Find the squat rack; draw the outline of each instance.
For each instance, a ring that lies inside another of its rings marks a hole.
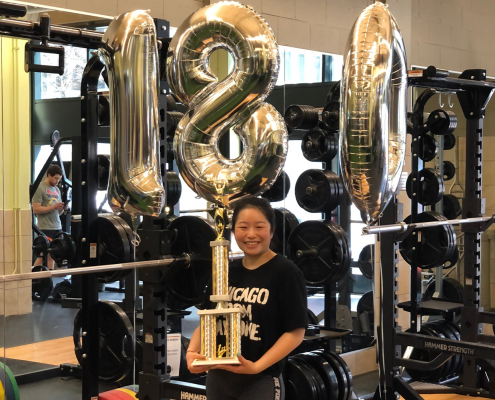
[[[380,221],[381,227],[364,228],[370,233],[380,233],[381,264],[382,318],[378,327],[378,347],[380,370],[380,382],[375,394],[374,399],[396,400],[398,393],[407,400],[421,400],[420,393],[400,376],[400,366],[423,370],[431,370],[439,367],[455,354],[463,354],[463,372],[460,378],[463,385],[456,387],[442,387],[438,389],[428,389],[428,393],[454,392],[462,394],[495,398],[495,388],[491,387],[489,391],[481,389],[481,373],[478,359],[495,360],[495,336],[482,334],[482,323],[493,324],[495,320],[495,313],[485,312],[480,307],[480,277],[481,233],[494,222],[494,217],[482,217],[485,211],[482,195],[482,164],[483,120],[485,116],[485,108],[495,89],[495,82],[486,82],[486,71],[481,69],[466,70],[457,78],[450,78],[447,71],[438,70],[432,66],[425,71],[409,71],[409,86],[427,88],[416,100],[412,116],[412,174],[411,223],[407,226],[396,222],[402,220],[402,209],[395,195],[385,210]],[[418,199],[414,194],[418,193],[418,171],[419,137],[428,131],[429,127],[423,118],[424,107],[429,98],[442,91],[456,92],[466,120],[466,151],[465,196],[463,200],[462,220],[453,220],[451,224],[462,224],[465,240],[464,277],[464,305],[437,300],[421,301],[421,270],[419,266],[420,248],[414,228],[427,228],[429,224],[418,224]],[[456,313],[461,315],[461,341],[417,334],[422,316],[432,312],[443,314],[446,319],[452,319]],[[410,301],[399,305],[397,293],[398,261],[398,243],[413,233],[413,253],[411,265]],[[431,361],[427,362],[402,358],[401,346],[411,346],[418,349],[434,348],[440,354]],[[397,322],[399,306],[410,312],[410,324],[412,333],[403,332]]]

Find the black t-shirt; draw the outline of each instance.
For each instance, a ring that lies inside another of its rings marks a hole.
[[[248,360],[255,362],[261,358],[277,341],[285,332],[289,332],[299,328],[307,327],[307,298],[306,287],[302,273],[291,261],[280,255],[276,255],[266,263],[253,270],[246,269],[242,264],[242,260],[236,260],[230,263],[229,274],[229,294],[232,300],[228,307],[238,307],[242,309],[241,320],[241,354]],[[284,360],[281,360],[261,373],[278,377],[281,373]],[[217,320],[217,343],[224,345],[225,339],[222,320]],[[216,304],[208,301],[208,308],[214,308]]]

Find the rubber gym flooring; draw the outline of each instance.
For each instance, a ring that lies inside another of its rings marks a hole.
[[[47,302],[33,302],[33,312],[29,314],[12,316],[0,319],[0,355],[6,357],[5,362],[10,368],[18,380],[21,400],[51,400],[55,398],[67,400],[81,400],[81,383],[79,379],[58,377],[56,368],[62,363],[68,363],[77,364],[72,338],[74,318],[78,311],[77,309],[65,309],[57,302],[45,301]],[[378,375],[374,372],[355,377],[355,391],[359,398],[375,391]],[[198,324],[199,319],[193,307],[192,314],[182,319],[182,326],[183,334],[190,337]],[[50,369],[52,378],[30,383],[25,383],[27,374]],[[317,314],[323,309],[323,298],[312,297],[308,299],[308,306]],[[100,299],[117,301],[124,297],[121,293],[104,291],[100,293]],[[100,393],[117,387],[113,384],[109,385],[100,384]]]

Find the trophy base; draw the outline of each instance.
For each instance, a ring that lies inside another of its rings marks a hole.
[[[234,358],[225,358],[213,359],[209,360],[205,359],[201,360],[202,359],[197,359],[192,362],[192,366],[197,366],[224,365],[237,365],[241,364],[237,357],[232,357]]]

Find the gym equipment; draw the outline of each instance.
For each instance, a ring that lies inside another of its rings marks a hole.
[[[352,29],[344,54],[353,54],[353,57],[345,57],[341,85],[340,133],[340,161],[343,182],[352,201],[361,213],[363,221],[368,225],[376,221],[396,191],[400,178],[405,156],[407,107],[407,69],[404,43],[396,22],[386,5],[380,2],[376,2],[364,10],[357,19]],[[386,93],[390,95],[376,97],[375,93]],[[372,22],[380,20],[379,24]],[[381,56],[375,57],[378,52]]]
[[[421,249],[421,257],[419,261],[420,268],[427,269],[438,267],[449,261],[454,253],[456,246],[456,236],[452,225],[439,225],[428,229],[418,229],[414,230],[412,235],[407,236],[399,245],[400,252],[404,260],[411,265],[413,253],[413,237],[417,232],[421,232],[418,245]],[[443,221],[448,220],[442,215],[432,211],[426,211],[418,215],[418,222],[430,222]],[[410,215],[403,221],[408,225],[412,219]]]
[[[451,133],[448,133],[444,135],[444,147],[443,145],[444,150],[449,150],[453,149],[456,143],[456,139],[455,135]]]
[[[314,312],[308,308],[307,314],[308,318],[308,325],[319,325],[319,321],[318,318]]]
[[[445,182],[446,181],[453,179],[455,175],[456,171],[456,169],[453,163],[449,161],[444,161],[443,164],[444,174],[443,178]]]
[[[329,163],[334,159],[338,152],[338,138],[332,133],[327,132],[319,128],[315,128],[305,133],[301,142],[301,149],[304,156],[308,161]]]
[[[108,186],[109,179],[110,173],[110,156],[106,155],[98,154],[97,158],[98,168],[98,175],[97,182],[98,190],[107,190]]]
[[[299,129],[302,130],[310,130],[314,128],[318,125],[319,121],[319,115],[317,109],[311,106],[305,105],[291,105],[286,109],[284,116],[284,120],[289,130]]]
[[[108,73],[110,110],[110,141],[111,153],[110,174],[107,195],[109,204],[114,212],[123,211],[133,215],[143,215],[158,216],[165,205],[165,191],[163,187],[159,159],[159,117],[158,108],[159,70],[157,48],[157,35],[153,19],[147,11],[135,11],[122,14],[114,19],[106,30],[102,42],[106,44],[98,48],[97,52],[100,60],[105,66]],[[136,67],[148,73],[135,73]]]
[[[98,247],[98,259],[100,265],[126,263],[134,260],[134,252],[132,242],[134,235],[128,224],[121,218],[115,215],[110,214],[98,217],[93,227],[98,233],[99,240]],[[123,278],[128,273],[123,271],[108,272],[98,274],[98,281],[102,283],[108,283],[115,282]]]
[[[180,112],[174,111],[167,111],[167,137],[172,138],[174,137],[177,127],[181,119],[183,118],[184,114]],[[168,95],[167,98],[168,100]]]
[[[216,237],[216,232],[213,224],[202,218],[191,216],[182,216],[172,221],[167,229],[172,230],[172,237],[171,254],[174,256],[181,256],[186,253],[192,262],[187,266],[178,265],[169,267],[164,278],[170,293],[183,303],[191,305],[201,303],[204,299],[204,293],[206,285],[211,277],[212,253],[210,242],[214,241]]]
[[[374,322],[374,299],[373,290],[371,290],[363,294],[359,300],[357,306],[357,315],[359,319],[360,315],[366,312],[368,314],[369,320],[372,329]]]
[[[35,279],[32,280],[32,299],[38,301],[44,301],[48,298],[51,293],[53,289],[53,279],[51,278]],[[30,272],[43,272],[48,271],[48,268],[44,266],[34,266]]]
[[[375,247],[373,244],[369,244],[364,246],[359,255],[358,262],[358,266],[361,272],[365,277],[369,279],[373,279],[374,271],[374,261]]]
[[[413,181],[412,174],[409,174],[406,184],[406,192],[409,198],[413,198],[413,195],[417,195],[418,202],[423,205],[435,205],[442,197],[445,191],[443,180],[439,173],[435,169],[429,168],[425,168],[418,172],[418,178],[419,182],[418,187],[418,194],[412,193]]]
[[[446,111],[438,109],[430,113],[428,117],[428,121],[430,126],[430,132],[435,135],[445,135],[452,132],[456,129],[457,125],[457,118],[452,111]]]
[[[50,240],[44,235],[38,235],[33,241],[33,251],[36,257],[38,258],[43,257],[43,256],[48,254],[48,249],[50,246]]]
[[[328,213],[334,210],[340,203],[344,190],[342,182],[339,176],[335,173],[329,170],[310,169],[303,172],[299,177],[296,183],[295,190],[296,200],[300,207],[309,212],[315,213],[320,212]]]
[[[344,360],[334,353],[326,351],[319,350],[312,352],[318,355],[326,361],[333,369],[337,379],[338,387],[338,396],[334,399],[341,400],[347,400],[351,399],[353,390],[353,379],[350,370]]]
[[[432,371],[423,371],[407,368],[405,370],[410,377],[419,381],[434,382],[439,382],[454,376],[461,372],[462,366],[462,355],[455,355],[438,368]],[[423,324],[422,325],[419,333],[424,335],[433,336],[455,340],[460,340],[460,328],[454,323],[447,321],[440,320]],[[408,359],[415,360],[430,361],[440,353],[431,350],[413,349]]]
[[[228,2],[220,2],[201,8],[191,15],[174,36],[168,48],[167,59],[167,80],[173,93],[188,109],[177,128],[174,141],[175,160],[185,182],[199,195],[211,202],[232,204],[246,196],[257,195],[267,190],[277,178],[283,167],[288,149],[288,139],[287,128],[283,118],[274,107],[263,101],[273,88],[279,72],[279,51],[273,32],[264,19],[251,8]],[[209,55],[218,45],[226,49],[234,56],[234,69],[227,80],[204,79],[211,74],[209,64]],[[234,126],[245,148],[240,157],[230,160],[221,157],[218,148],[222,133]],[[197,47],[198,36],[208,45]],[[206,92],[209,100],[202,101]],[[216,34],[217,30],[223,31],[221,35]],[[229,92],[229,96],[224,96],[225,90]],[[219,197],[220,186],[223,191]]]
[[[455,196],[451,194],[445,194],[443,197],[443,213],[446,218],[450,220],[455,219],[462,213],[462,209],[459,201],[456,196]]]
[[[71,237],[68,233],[64,232],[60,232],[53,237],[48,252],[48,253],[55,262],[59,265],[70,265],[74,259],[76,254],[76,246]]]
[[[167,189],[166,192],[166,205],[169,207],[173,207],[179,202],[181,194],[181,182],[178,174],[172,171],[167,171],[166,174],[167,183],[166,184]]]
[[[449,300],[449,301],[463,303],[464,299],[464,289],[462,284],[453,278],[445,277],[442,282],[443,288],[443,294],[442,299]],[[429,283],[423,295],[423,301],[431,300],[435,292],[435,282],[434,280]]]
[[[438,153],[439,145],[437,141],[431,135],[423,134],[419,139],[419,151],[418,155],[420,159],[426,162],[432,161]]]
[[[275,218],[275,227],[274,234],[270,243],[270,249],[276,253],[281,254],[285,254],[285,246],[289,237],[292,232],[299,224],[297,217],[288,210],[284,208],[274,208]]]
[[[14,375],[8,366],[0,361],[0,399],[5,400],[20,400],[19,388]]]
[[[350,267],[351,261],[350,249],[347,237],[345,233],[340,226],[329,220],[323,221],[306,221],[299,224],[292,232],[288,240],[288,256],[301,270],[308,285],[317,286],[329,281],[334,282],[340,281],[345,275]]]
[[[290,188],[290,180],[288,174],[285,173],[285,171],[281,171],[280,175],[278,177],[270,188],[260,196],[271,202],[278,202],[284,200],[287,196],[289,192]]]
[[[98,305],[99,339],[99,380],[103,382],[112,383],[118,382],[125,378],[131,372],[134,362],[134,342],[133,327],[129,319],[123,310],[114,303],[109,301],[99,300]],[[74,321],[73,340],[75,347],[75,354],[79,362],[82,363],[83,355],[82,340],[82,309],[77,314]]]
[[[327,95],[327,103],[324,108],[322,112],[322,122],[323,126],[331,132],[337,134],[340,128],[340,79],[331,87]]]

